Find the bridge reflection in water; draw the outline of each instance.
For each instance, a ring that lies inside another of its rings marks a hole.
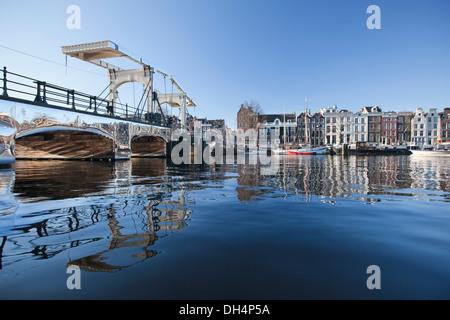
[[[10,200],[10,206],[3,206],[0,214],[2,242],[0,266],[17,263],[32,256],[36,259],[48,259],[64,251],[70,252],[71,259],[66,265],[77,265],[83,270],[95,272],[114,272],[136,264],[157,255],[158,251],[150,248],[160,239],[171,235],[185,228],[191,212],[186,206],[185,197],[186,188],[183,182],[175,182],[166,176],[166,159],[156,158],[114,162],[81,162],[53,161],[16,161],[15,170],[4,171],[0,178],[4,196]],[[82,248],[83,252],[79,258],[73,250]],[[27,234],[28,243],[16,240]],[[8,253],[19,249],[20,255]]]
[[[158,241],[182,230],[187,226],[191,215],[195,212],[196,200],[204,189],[213,213],[218,200],[228,195],[227,201],[250,202],[283,197],[293,201],[317,201],[334,204],[349,198],[371,203],[387,200],[420,198],[450,201],[449,168],[444,159],[420,159],[406,156],[324,157],[297,157],[283,156],[275,159],[280,162],[280,170],[275,176],[266,176],[261,173],[262,165],[174,166],[166,159],[158,158],[111,162],[17,161],[13,170],[0,171],[0,237],[0,268],[14,267],[18,273],[32,261],[51,258],[61,253],[68,254],[67,265],[76,265],[85,270],[95,272],[114,272],[137,264],[160,254],[157,248]]]

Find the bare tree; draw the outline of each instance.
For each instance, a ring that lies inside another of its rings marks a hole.
[[[249,101],[245,100],[243,104],[243,105],[248,111],[248,120],[249,128],[253,128],[254,129],[257,127],[258,123],[258,116],[263,113],[263,109],[258,101],[252,99]]]

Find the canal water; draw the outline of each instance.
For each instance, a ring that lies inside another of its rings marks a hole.
[[[264,165],[244,164],[175,166],[165,159],[137,159],[115,162],[17,161],[13,168],[0,171],[0,299],[201,299],[284,299],[450,299],[450,168],[448,159],[403,156],[278,156],[279,170],[268,174]],[[80,289],[69,289],[70,283],[80,284]],[[368,266],[378,266],[374,272]]]

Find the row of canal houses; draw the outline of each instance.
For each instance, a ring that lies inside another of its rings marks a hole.
[[[275,139],[282,145],[294,145],[306,143],[316,146],[340,146],[344,144],[355,146],[359,143],[368,146],[406,146],[414,148],[431,148],[442,142],[450,142],[450,108],[445,108],[442,112],[433,107],[426,111],[422,108],[418,108],[415,112],[408,111],[396,112],[384,112],[379,106],[363,107],[359,112],[352,112],[343,109],[339,110],[337,105],[331,107],[323,108],[313,113],[305,110],[299,113],[279,114],[255,114],[251,107],[241,106],[237,116],[237,129],[256,129],[260,138]]]

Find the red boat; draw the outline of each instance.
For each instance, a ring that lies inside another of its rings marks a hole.
[[[296,151],[289,151],[289,154],[300,155],[316,155],[316,152],[312,152],[304,151],[306,152]]]

